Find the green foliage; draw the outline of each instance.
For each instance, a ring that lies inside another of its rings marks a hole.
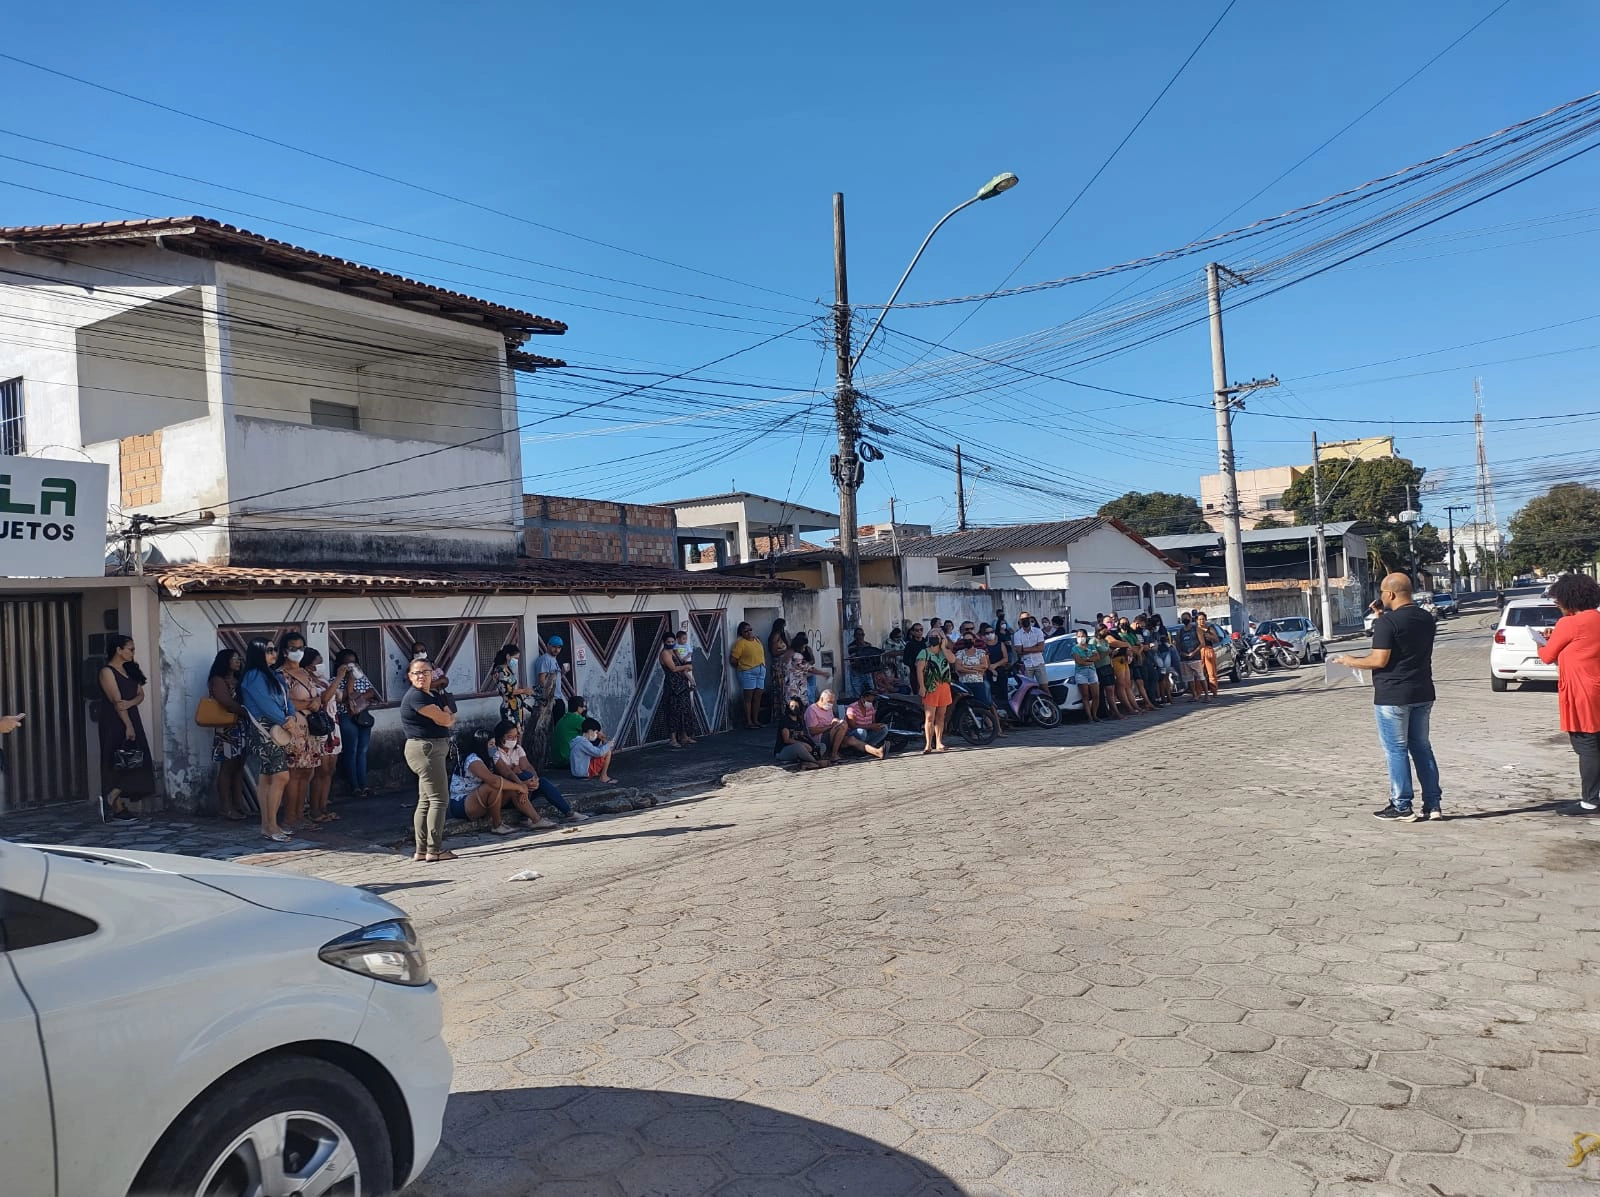
[[[1467,553],[1465,547],[1462,546],[1458,548],[1457,571],[1460,578],[1464,579],[1470,576],[1471,572]]]
[[[1255,530],[1265,530],[1282,528],[1290,526],[1286,521],[1274,515],[1268,514],[1260,519],[1255,525]]]
[[[1426,469],[1401,458],[1348,461],[1327,458],[1322,462],[1323,517],[1326,522],[1359,521],[1389,525],[1366,537],[1375,568],[1385,572],[1410,569],[1409,535],[1397,516],[1416,500]],[[1283,507],[1294,512],[1298,523],[1315,523],[1312,473],[1306,470],[1282,495]],[[1417,558],[1420,566],[1444,560],[1445,549],[1435,527],[1421,524],[1417,530]]]
[[[1102,505],[1096,513],[1102,517],[1118,519],[1144,536],[1154,536],[1206,532],[1208,528],[1198,503],[1192,496],[1157,491],[1145,493],[1131,491]]]
[[[1517,569],[1565,573],[1595,560],[1600,554],[1600,489],[1576,483],[1563,483],[1554,486],[1542,496],[1530,500],[1510,521],[1511,541],[1507,555],[1511,566]]]

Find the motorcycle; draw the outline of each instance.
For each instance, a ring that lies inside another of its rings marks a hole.
[[[1249,670],[1241,666],[1241,677],[1251,670],[1265,672],[1275,667],[1298,669],[1302,662],[1294,647],[1271,633],[1266,633],[1252,637],[1241,661],[1248,661]]]
[[[990,709],[977,703],[971,694],[957,683],[951,683],[953,703],[947,719],[947,730],[976,746],[991,743],[998,735],[998,725]],[[894,693],[878,695],[877,706],[879,717],[889,729],[889,742],[897,747],[905,747],[912,739],[923,739],[924,709],[919,695]]]
[[[1062,717],[1060,708],[1049,692],[1035,681],[1031,675],[1023,674],[1019,676],[1000,676],[990,686],[999,688],[995,695],[999,709],[1006,714],[1002,716],[1017,725],[1029,723],[1046,728],[1053,728],[1059,725]]]

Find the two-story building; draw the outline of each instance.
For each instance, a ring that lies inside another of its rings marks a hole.
[[[110,467],[107,577],[0,580],[0,709],[29,709],[26,727],[9,738],[12,802],[27,805],[92,796],[100,785],[91,710],[107,636],[131,633],[151,682],[143,715],[170,802],[190,810],[209,806],[212,736],[193,721],[216,652],[295,628],[329,660],[340,647],[355,647],[381,688],[372,759],[378,778],[403,781],[396,708],[412,643],[423,642],[448,674],[469,722],[492,724],[499,701],[488,693],[487,666],[500,646],[560,635],[568,694],[582,692],[620,745],[655,739],[660,680],[653,653],[665,631],[689,624],[700,647],[695,688],[706,725],[722,725],[726,646],[739,619],[777,617],[779,584],[675,570],[672,513],[640,513],[616,534],[574,500],[524,495],[517,374],[564,364],[526,351],[529,340],[564,333],[565,324],[197,217],[0,229],[0,448],[8,454],[95,460]]]

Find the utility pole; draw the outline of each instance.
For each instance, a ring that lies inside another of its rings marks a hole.
[[[1317,583],[1319,592],[1320,613],[1323,637],[1332,637],[1331,603],[1326,572],[1325,515],[1323,511],[1320,475],[1320,451],[1317,433],[1312,432],[1314,509],[1316,522]]]
[[[1256,389],[1278,385],[1275,377],[1230,386],[1227,382],[1221,307],[1222,274],[1227,274],[1232,282],[1243,286],[1248,280],[1213,261],[1206,266],[1210,319],[1214,404],[1216,416],[1219,466],[1223,479],[1223,531],[1231,627],[1242,634],[1248,632],[1248,610],[1236,471],[1231,428],[1232,411],[1243,407],[1242,396]]]
[[[889,500],[891,545],[894,556],[899,604],[899,612],[900,622],[898,626],[904,627],[906,618],[904,563],[901,557],[898,539],[896,512],[896,498],[892,495]]]
[[[834,323],[837,373],[835,407],[839,447],[832,464],[839,497],[841,572],[841,618],[847,644],[850,630],[860,625],[861,601],[856,499],[862,469],[855,449],[861,421],[852,377],[851,326],[846,260],[844,195],[833,193],[833,213],[835,292]]]
[[[1450,563],[1450,592],[1453,598],[1457,595],[1458,587],[1458,578],[1457,563],[1459,556],[1459,551],[1454,542],[1453,519],[1453,513],[1458,510],[1465,511],[1473,510],[1471,505],[1448,505],[1445,509],[1447,514],[1448,532],[1448,548]]]
[[[967,530],[966,511],[962,457],[962,452],[960,444],[955,444],[956,493],[958,514],[958,525],[957,530],[963,532]]]

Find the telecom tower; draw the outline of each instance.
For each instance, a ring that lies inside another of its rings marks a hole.
[[[1484,574],[1482,563],[1487,555],[1498,556],[1503,546],[1497,518],[1491,473],[1486,452],[1483,409],[1483,391],[1481,378],[1475,378],[1473,386],[1475,401],[1476,474],[1475,491],[1474,539],[1476,549],[1475,570],[1481,578]]]

